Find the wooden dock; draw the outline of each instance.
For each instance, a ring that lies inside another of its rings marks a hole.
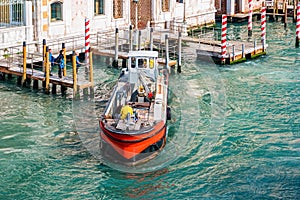
[[[261,44],[258,45],[256,42],[247,42],[233,41],[229,41],[227,45],[227,53],[225,57],[225,63],[223,64],[233,64],[256,58],[256,57],[267,54],[266,53],[266,51],[267,45],[264,46]],[[217,64],[222,64],[221,61],[222,57],[221,52],[221,46],[220,42],[209,43],[207,41],[203,42],[199,42],[199,48],[195,50],[197,54],[197,58],[201,60],[206,60],[211,59]]]
[[[49,80],[51,84],[60,85],[69,88],[73,88],[74,86],[74,82],[72,77],[64,77],[60,78],[56,75],[53,75],[49,77]],[[0,72],[4,73],[5,74],[15,75],[19,77],[23,76],[23,67],[19,67],[13,66],[15,67],[10,67],[4,66],[4,64],[0,62]],[[45,81],[46,79],[43,72],[39,70],[32,69],[28,69],[26,70],[27,78],[28,78],[32,80]],[[87,81],[86,82],[80,81],[81,82],[77,82],[77,87],[78,89],[82,89],[87,88],[92,86],[92,83],[91,83]]]
[[[243,41],[227,41],[227,53],[225,57],[225,64],[233,64],[245,61],[249,59],[253,59],[262,55],[266,54],[267,43],[263,48],[263,45],[258,43],[255,41],[251,42]],[[193,43],[198,44],[198,48],[196,50],[197,58],[200,60],[205,60],[207,61],[212,59],[216,64],[222,64],[221,61],[222,58],[221,53],[221,41],[212,40],[208,40],[196,38],[186,37],[182,37],[182,41],[186,43]],[[174,40],[177,38],[169,38]]]
[[[225,57],[225,64],[232,64],[245,61],[248,59],[252,59],[260,56],[266,54],[267,44],[263,48],[262,44],[254,42],[229,41],[227,47],[227,54]],[[194,51],[198,59],[203,60],[208,60],[213,59],[216,64],[221,64],[221,41],[202,39],[184,36],[185,37],[181,37],[182,42],[184,42],[188,45],[190,43],[198,44],[200,46]],[[114,45],[112,42],[112,46],[107,49],[93,49],[93,53],[103,56],[105,56],[113,58],[115,55]],[[179,37],[173,34],[169,34],[169,39],[171,44],[168,49],[175,49],[168,52],[172,54],[178,56],[178,47],[177,42]],[[163,52],[166,50],[165,41],[163,41],[157,37],[154,37],[153,42],[153,46],[155,46],[158,51]],[[118,59],[126,60],[128,52],[120,51],[118,53]],[[169,66],[173,66],[177,63],[173,60],[169,61]],[[146,49],[150,47],[148,42],[147,45],[142,47],[142,49]],[[165,60],[161,60],[160,63],[165,65]],[[190,48],[189,46],[184,48]]]
[[[0,60],[0,71],[2,74],[2,78],[6,78],[5,76],[7,75],[11,77],[13,75],[17,76],[17,81],[19,85],[28,86],[32,83],[30,82],[33,81],[33,88],[35,89],[39,89],[39,82],[43,83],[41,85],[43,88],[48,90],[46,93],[50,93],[50,87],[51,85],[52,94],[56,94],[57,93],[56,89],[57,84],[61,86],[61,93],[64,94],[68,87],[73,89],[76,88],[74,92],[78,95],[80,90],[84,90],[93,87],[93,82],[91,82],[87,80],[77,80],[77,76],[75,81],[74,82],[74,78],[69,76],[64,76],[60,79],[57,74],[53,74],[49,76],[49,84],[51,84],[48,89],[46,87],[46,80],[45,73],[41,70],[31,68],[27,68],[26,71],[26,79],[23,83],[22,77],[24,77],[24,69],[22,65],[14,64],[12,64],[6,61],[2,60]]]
[[[215,63],[228,64],[232,64],[240,62],[266,54],[267,45],[263,46],[254,42],[227,41],[227,53],[225,57],[221,57],[221,41],[197,38],[185,36],[178,32],[169,32],[165,30],[158,32],[153,32],[153,28],[151,30],[144,30],[148,38],[141,38],[142,33],[139,33],[135,43],[129,38],[119,38],[117,33],[109,35],[109,38],[106,38],[105,45],[98,43],[90,49],[89,66],[87,66],[88,80],[78,80],[76,72],[75,51],[73,51],[72,58],[72,64],[73,72],[71,76],[66,76],[66,72],[65,68],[63,73],[65,76],[60,78],[54,73],[51,77],[49,73],[50,63],[43,60],[43,53],[27,53],[26,48],[26,42],[23,43],[23,51],[21,47],[15,48],[11,48],[8,55],[0,60],[0,74],[4,79],[7,74],[9,78],[13,75],[18,76],[18,84],[25,85],[30,85],[33,80],[33,88],[39,88],[39,81],[42,82],[42,87],[45,89],[46,93],[50,93],[50,87],[52,87],[52,93],[56,94],[56,86],[60,84],[62,93],[68,88],[72,88],[73,92],[76,96],[82,89],[84,94],[88,94],[87,89],[90,89],[91,96],[93,92],[93,74],[92,55],[93,53],[107,57],[107,64],[117,67],[126,67],[127,63],[129,49],[138,50],[147,50],[151,49],[159,51],[160,58],[159,63],[165,66],[167,62],[170,67],[177,65],[177,71],[181,73],[181,53],[185,48],[194,50],[198,59],[208,60],[213,59]],[[48,47],[43,43],[43,50],[48,56]],[[66,59],[67,51],[63,42],[62,47]],[[118,59],[122,59],[122,64],[118,64]],[[173,60],[168,57],[170,53]],[[185,46],[181,46],[182,42],[184,42]],[[197,45],[199,47],[191,47]],[[150,33],[150,40],[148,37]],[[23,69],[24,65],[26,69]]]

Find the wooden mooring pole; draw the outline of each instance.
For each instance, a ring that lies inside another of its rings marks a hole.
[[[243,42],[242,47],[242,58],[245,58],[245,44]]]
[[[141,30],[139,30],[138,33],[138,49],[140,52],[141,48]]]
[[[26,54],[27,55],[26,47],[26,43],[24,40],[23,45],[23,70],[22,83],[21,83],[24,87],[26,84],[26,79],[27,75],[26,68],[27,62],[27,58]]]
[[[232,61],[235,61],[235,45],[232,45]]]
[[[39,87],[39,81],[38,80],[34,80],[33,83],[33,89],[38,89]]]
[[[93,98],[94,96],[94,84],[93,69],[93,64],[92,55],[92,51],[90,51],[90,56],[89,60],[90,58],[89,65],[90,63],[89,67],[90,71],[88,72],[90,72],[89,81],[91,83],[90,90],[90,98]]]
[[[150,30],[150,51],[153,51],[153,27],[151,27]]]
[[[45,63],[46,49],[46,39],[43,39],[43,50],[42,54],[43,62],[43,67],[42,65],[43,69],[44,74],[45,72]]]
[[[165,59],[166,65],[166,69],[170,70],[169,69],[169,39],[167,33],[165,36],[165,55],[166,55]]]
[[[50,93],[49,82],[50,84],[50,76],[49,78],[50,74],[49,71],[50,67],[48,66],[50,66],[49,57],[49,49],[47,45],[46,49],[46,53],[45,64],[45,76],[46,74],[45,81],[45,93],[48,94]]]
[[[253,11],[252,4],[252,0],[248,0],[249,8],[248,24],[248,37],[252,37],[252,19]]]
[[[133,50],[133,46],[132,33],[132,25],[130,25],[129,28],[129,51],[132,51]]]
[[[177,72],[180,73],[181,73],[181,53],[182,49],[181,51],[182,43],[182,36],[181,32],[179,32],[178,39],[178,61]]]
[[[112,65],[113,67],[118,68],[118,28],[116,28],[115,31],[115,54],[114,59]]]
[[[287,10],[288,3],[289,2],[285,1],[284,6],[284,27],[286,30],[287,26],[287,16],[288,8]]]
[[[67,76],[67,72],[66,61],[66,50],[65,43],[62,43],[62,47],[64,59],[64,63],[63,76]]]
[[[296,16],[297,10],[297,0],[293,0],[293,22],[296,22],[297,18],[297,14]]]
[[[72,56],[72,60],[73,76],[73,96],[74,98],[78,98],[79,97],[79,93],[77,91],[77,73],[76,58],[76,53],[74,50]]]

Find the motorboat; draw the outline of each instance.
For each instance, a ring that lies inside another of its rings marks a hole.
[[[158,63],[158,51],[129,51],[126,69],[122,68],[120,75],[113,89],[109,100],[101,117],[100,122],[101,149],[103,157],[115,163],[123,163],[127,165],[137,165],[146,162],[159,154],[166,144],[167,132],[167,120],[171,118],[170,114],[170,110],[168,106],[168,80],[169,76],[168,67]]]

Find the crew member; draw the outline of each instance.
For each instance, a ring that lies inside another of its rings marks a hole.
[[[130,117],[133,113],[133,110],[131,106],[130,106],[128,102],[127,102],[125,106],[123,106],[120,112],[121,118],[121,119],[125,119],[128,115],[128,113]]]

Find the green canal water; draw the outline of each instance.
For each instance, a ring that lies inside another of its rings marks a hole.
[[[300,193],[300,49],[295,49],[295,26],[290,22],[286,31],[281,22],[267,23],[267,55],[257,59],[231,66],[217,66],[211,63],[196,61],[195,49],[183,50],[184,60],[181,74],[175,74],[170,79],[170,104],[172,111],[172,119],[168,125],[168,140],[165,149],[152,161],[139,167],[127,167],[112,164],[102,159],[99,151],[99,129],[97,121],[118,75],[118,70],[108,67],[103,57],[94,57],[94,70],[96,82],[95,97],[94,101],[73,101],[70,93],[65,97],[59,95],[45,95],[42,90],[35,91],[30,88],[19,88],[14,80],[0,82],[0,199],[180,199],[299,199]],[[228,39],[245,39],[247,35],[247,24],[229,24]],[[259,29],[259,23],[254,23],[254,28]],[[253,35],[259,40],[259,31]]]

